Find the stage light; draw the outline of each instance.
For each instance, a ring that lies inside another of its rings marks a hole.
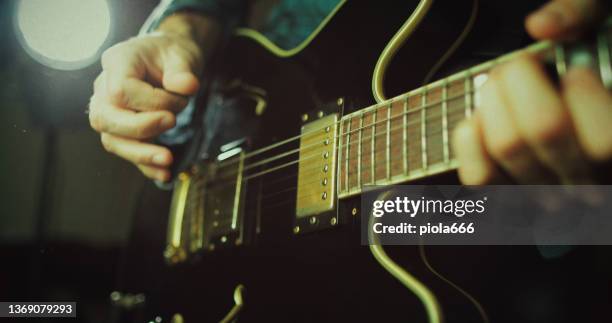
[[[19,40],[28,53],[39,62],[50,67],[64,70],[81,68],[87,66],[97,59],[101,49],[110,32],[110,10],[106,0],[20,0],[17,6],[16,18],[15,23]]]

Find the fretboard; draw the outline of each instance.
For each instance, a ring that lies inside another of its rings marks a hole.
[[[452,132],[459,122],[471,116],[478,103],[477,89],[487,80],[489,71],[497,65],[507,61],[523,51],[527,51],[545,61],[554,64],[559,75],[564,74],[568,66],[580,59],[590,56],[591,64],[599,73],[606,86],[610,87],[611,81],[609,36],[607,36],[592,46],[575,46],[570,50],[563,46],[547,42],[538,43],[524,49],[487,62],[375,105],[347,115],[342,118],[339,132],[338,185],[338,196],[341,198],[361,193],[363,185],[390,185],[414,180],[452,170],[458,167],[450,141]]]

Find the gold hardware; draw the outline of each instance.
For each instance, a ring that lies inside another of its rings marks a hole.
[[[301,118],[303,122],[304,122],[308,121],[309,117],[308,114],[303,114]]]
[[[309,223],[314,225],[315,223],[316,225],[317,220],[314,216],[309,219]]]
[[[180,313],[177,313],[172,316],[171,323],[185,323],[185,321],[183,317]]]
[[[334,217],[333,216],[330,220],[330,224],[333,226],[335,226],[337,223],[337,219]]]
[[[294,234],[298,234],[300,232],[300,228],[299,226],[295,226],[293,229]]]
[[[337,142],[337,126],[338,114],[332,114],[321,118],[306,124],[302,128],[302,136],[300,142],[300,157],[303,161],[299,163],[298,170],[298,186],[297,193],[296,214],[298,218],[309,217],[327,211],[332,210],[335,206],[335,178],[336,174],[334,165],[337,159],[337,149],[334,148]],[[305,156],[315,156],[317,153],[321,157],[317,158],[305,158]],[[320,167],[318,173],[313,173],[313,168]],[[325,186],[325,190],[321,192],[321,186]]]
[[[182,261],[186,258],[186,252],[184,248],[182,232],[189,190],[191,183],[191,175],[185,172],[181,172],[178,176],[177,180],[175,182],[173,195],[171,203],[168,228],[167,237],[167,244],[166,249],[164,252],[164,257],[168,263],[173,264]]]
[[[164,251],[164,257],[168,264],[175,264],[179,263],[183,261],[187,258],[187,254],[184,248],[180,247],[176,247],[169,245],[167,245],[165,250]]]
[[[242,204],[244,196],[243,176],[244,162],[244,152],[241,152],[235,156],[236,159],[226,164],[212,163],[208,165],[207,172],[208,176],[207,183],[204,194],[198,194],[204,216],[199,227],[203,228],[203,241],[201,249],[208,251],[213,251],[220,247],[233,246],[243,244],[242,236],[243,232],[242,224],[243,222],[244,208]],[[227,184],[219,185],[215,178],[222,178],[222,179],[233,178]]]
[[[118,291],[113,291],[110,295],[110,299],[113,305],[120,308],[130,310],[137,306],[143,305],[145,303],[146,299],[145,295],[141,293],[135,294],[125,293],[125,294]]]
[[[323,111],[319,111],[317,114],[318,118],[322,118],[324,116],[324,112]]]
[[[234,302],[235,304],[225,317],[219,323],[227,323],[236,322],[237,318],[241,311],[244,305],[244,295],[243,295],[245,288],[241,283],[235,289],[233,295]]]
[[[342,106],[344,102],[343,98],[338,98],[337,100],[337,104],[338,106]]]
[[[352,213],[353,216],[357,215],[358,209],[357,208],[353,208],[351,213]]]
[[[239,161],[238,170],[238,175],[236,181],[236,188],[234,196],[234,201],[232,219],[232,229],[236,229],[238,219],[239,215],[242,184],[243,171],[244,163],[244,153],[241,153]]]

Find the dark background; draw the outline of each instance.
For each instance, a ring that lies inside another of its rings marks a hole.
[[[0,301],[41,301],[76,300],[78,304],[78,317],[75,322],[110,322],[110,293],[114,290],[123,258],[122,253],[131,232],[133,210],[137,207],[138,195],[146,181],[132,165],[105,152],[100,145],[99,137],[89,126],[86,110],[94,79],[100,70],[99,61],[77,71],[63,71],[47,68],[30,57],[16,40],[13,22],[15,1],[0,1],[0,164]],[[466,41],[467,48],[478,42],[480,49],[470,57],[478,61],[492,58],[503,52],[531,42],[522,31],[522,17],[539,3],[525,0],[514,6],[508,6],[508,2],[484,1],[494,15],[483,15],[485,26],[497,26],[496,33],[481,27]],[[111,11],[111,33],[103,48],[135,35],[158,0],[109,0]],[[569,282],[577,290],[587,290],[588,286],[561,267],[550,274],[559,276],[559,281]],[[541,295],[536,293],[533,297],[523,297],[524,308],[531,309]],[[551,285],[541,289],[547,294],[565,295]],[[605,262],[609,263],[609,253],[604,249]],[[580,261],[587,271],[592,264]],[[517,262],[513,265],[519,268],[523,265]],[[584,294],[572,294],[574,299]],[[535,248],[531,252],[540,257]],[[537,286],[537,280],[528,283]]]
[[[90,129],[85,111],[92,92],[92,82],[101,69],[99,60],[84,68],[72,71],[65,71],[50,69],[31,58],[23,49],[17,40],[13,22],[16,1],[0,1],[0,141],[0,301],[78,300],[78,322],[108,322],[109,295],[113,289],[122,247],[126,244],[137,193],[145,182],[135,167],[105,152],[100,145],[99,136]],[[158,0],[110,0],[111,32],[103,48],[135,35]]]

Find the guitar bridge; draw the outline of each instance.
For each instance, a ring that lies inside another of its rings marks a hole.
[[[210,251],[228,246],[235,246],[243,244],[245,238],[244,233],[244,203],[245,183],[242,178],[244,159],[244,154],[241,150],[234,158],[220,163],[206,163],[194,166],[190,171],[181,173],[175,182],[168,224],[167,243],[164,257],[169,264],[177,264],[202,251]]]

